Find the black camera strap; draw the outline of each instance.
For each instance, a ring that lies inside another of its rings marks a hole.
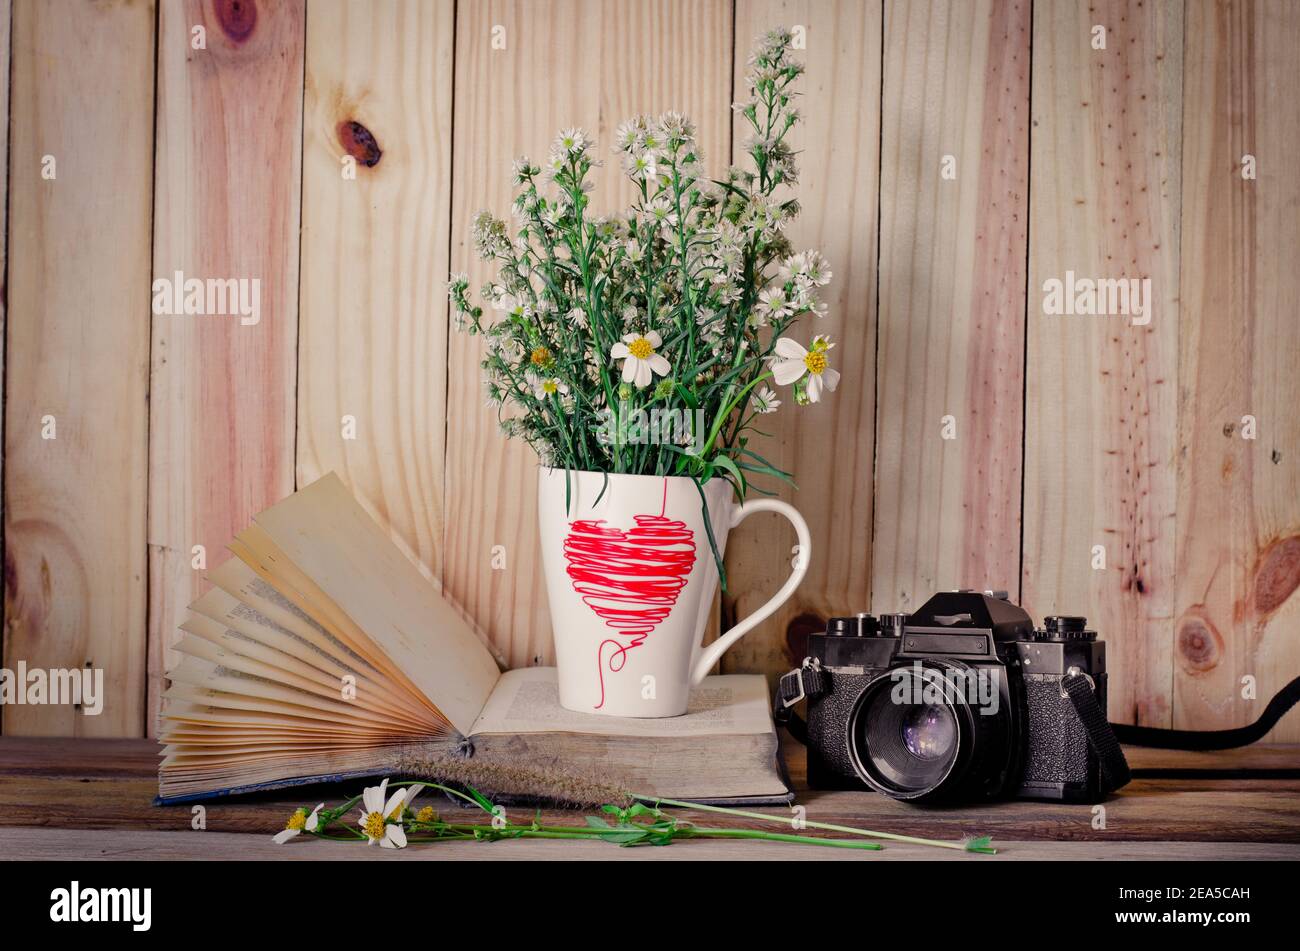
[[[1098,702],[1092,679],[1083,674],[1073,672],[1062,679],[1062,690],[1070,700],[1083,725],[1089,745],[1098,759],[1106,792],[1114,791],[1126,785],[1131,779],[1130,769],[1115,732]]]
[[[797,741],[807,745],[806,723],[793,709],[794,705],[802,700],[819,698],[829,690],[830,675],[824,671],[816,658],[806,658],[801,666],[783,675],[779,679],[773,706],[774,719],[777,726],[784,726]]]
[[[1206,731],[1180,730],[1114,723],[1114,730],[1121,742],[1133,745],[1169,749],[1207,751],[1231,749],[1251,744],[1263,738],[1291,708],[1300,702],[1300,676],[1290,682],[1270,700],[1261,716],[1254,722],[1238,728]]]

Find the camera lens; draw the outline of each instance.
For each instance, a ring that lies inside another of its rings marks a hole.
[[[947,755],[955,746],[957,737],[956,722],[950,710],[945,707],[932,704],[919,705],[909,705],[903,715],[901,732],[904,745],[913,756],[926,761],[935,760]]]
[[[944,783],[961,772],[959,767],[964,755],[969,709],[947,689],[931,667],[922,676],[913,668],[896,668],[870,682],[855,703],[848,726],[849,757],[857,774],[870,786],[893,797],[910,800],[937,798]]]

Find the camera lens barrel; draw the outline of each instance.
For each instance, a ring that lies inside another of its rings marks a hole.
[[[978,754],[978,718],[940,675],[953,667],[946,663],[935,666],[927,665],[923,673],[910,666],[892,668],[871,680],[857,697],[848,718],[847,741],[850,764],[860,781],[892,798],[919,802],[944,800],[954,788],[965,785],[972,758]]]

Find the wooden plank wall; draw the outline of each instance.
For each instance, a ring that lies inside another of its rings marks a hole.
[[[254,515],[294,490],[295,404],[305,7],[301,0],[256,3],[249,0],[190,0],[160,5],[153,261],[154,278],[259,280],[260,314],[248,316],[154,316],[150,404],[149,532],[150,579],[148,728],[158,712],[158,693],[185,606],[207,587],[202,566],[213,567],[229,556],[224,546]],[[194,49],[195,29],[204,30],[205,49]]]
[[[297,478],[301,486],[334,469],[434,578],[441,578],[447,335],[445,277],[450,268],[448,216],[451,191],[453,4],[386,1],[361,5],[344,0],[313,0],[307,22],[303,163],[301,318],[299,330]]]
[[[880,318],[876,474],[872,609],[878,612],[914,610],[936,590],[971,587],[1016,591],[1019,549],[1029,110],[1029,0],[951,4],[943,0],[886,3],[881,188]]]
[[[477,210],[507,210],[511,159],[544,154],[559,127],[586,126],[604,155],[621,118],[673,107],[694,116],[711,170],[739,158],[732,103],[752,37],[776,24],[797,27],[805,60],[798,246],[823,249],[835,274],[823,324],[844,382],[823,404],[778,414],[762,452],[791,470],[816,541],[809,577],[792,602],[724,658],[724,669],[777,673],[801,656],[805,636],[833,612],[910,609],[937,587],[1005,587],[1034,613],[1088,613],[1110,644],[1113,718],[1192,729],[1243,724],[1300,666],[1300,392],[1295,154],[1300,150],[1300,7],[1288,0],[390,0],[185,0],[176,3],[0,0],[0,71],[8,141],[3,444],[5,620],[1,666],[106,667],[106,714],[86,719],[63,707],[3,707],[0,724],[10,733],[140,735],[151,731],[174,625],[211,565],[253,513],[325,471],[335,470],[513,665],[550,662],[549,622],[535,549],[534,460],[501,437],[480,393],[478,340],[449,333],[444,276],[454,269],[484,282],[467,233]],[[733,534],[722,626],[758,606],[789,570],[792,540],[779,520],[760,518]],[[260,320],[150,314],[151,281],[187,277],[260,280]],[[1046,283],[1075,277],[1151,279],[1150,320],[1047,314]],[[597,172],[596,208],[610,210],[632,194],[613,161]],[[1295,716],[1274,737],[1300,739]]]
[[[1026,607],[1037,614],[1086,614],[1105,632],[1113,671],[1110,710],[1114,718],[1168,727],[1170,715],[1178,392],[1180,162],[1182,2],[1159,0],[1137,7],[1119,0],[1085,6],[1054,0],[1036,7],[1031,172],[1030,257],[1025,459],[1023,590]],[[1121,316],[1054,316],[1044,313],[1044,282],[1067,279],[1069,271],[1079,279],[1150,278],[1152,298],[1149,323]],[[1092,48],[1092,27],[1105,26],[1105,49]]]
[[[154,11],[152,3],[113,7],[67,0],[34,3],[13,3],[8,313],[5,419],[5,663],[22,659],[31,667],[102,668],[108,700],[99,716],[83,716],[70,706],[5,706],[4,729],[29,734],[140,735],[145,699],[146,556],[145,542],[150,246],[154,79]]]
[[[1189,4],[1184,29],[1182,240],[1176,560],[1173,644],[1173,721],[1178,728],[1232,727],[1256,717],[1263,703],[1300,672],[1300,598],[1292,596],[1300,581],[1300,471],[1295,454],[1300,445],[1300,376],[1296,370],[1300,345],[1300,184],[1295,173],[1300,131],[1300,9],[1286,0],[1260,0],[1243,4]],[[1300,739],[1295,717],[1273,732],[1278,738]],[[1246,176],[1248,157],[1254,158],[1253,178]],[[1249,695],[1247,676],[1256,681],[1253,700]]]

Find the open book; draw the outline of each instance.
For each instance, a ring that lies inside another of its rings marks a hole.
[[[314,782],[395,774],[414,757],[457,758],[485,766],[558,768],[641,794],[714,802],[786,802],[791,798],[777,763],[777,742],[762,676],[712,676],[693,691],[687,715],[669,719],[628,719],[572,712],[560,707],[554,668],[527,668],[503,673],[480,637],[362,508],[332,473],[261,514],[230,545],[235,556],[207,575],[215,587],[192,604],[164,698],[159,802],[178,802]]]

